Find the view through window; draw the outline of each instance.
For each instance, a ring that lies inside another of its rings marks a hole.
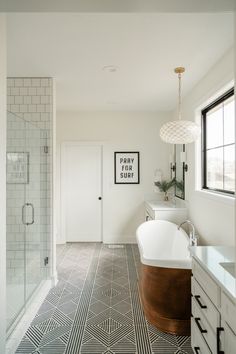
[[[234,90],[232,89],[202,111],[202,169],[203,173],[202,184],[203,189],[207,189],[230,194],[234,194],[235,190],[235,113]]]

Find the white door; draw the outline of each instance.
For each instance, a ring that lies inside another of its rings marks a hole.
[[[97,242],[102,241],[102,201],[101,199],[102,147],[97,145],[73,143],[64,143],[62,146],[62,159],[61,163],[62,187],[62,228],[64,235],[64,239],[68,242]]]

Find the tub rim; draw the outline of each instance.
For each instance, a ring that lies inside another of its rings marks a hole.
[[[155,258],[156,259],[144,257],[146,256],[145,255],[144,249],[142,245],[143,244],[139,242],[138,232],[139,233],[141,227],[147,223],[160,223],[160,224],[164,223],[171,224],[176,226],[177,229],[178,225],[174,223],[167,220],[149,220],[139,225],[139,226],[136,231],[136,238],[139,250],[141,263],[148,266],[160,267],[164,268],[185,269],[191,269],[192,267],[192,258],[189,249],[190,245],[189,244],[187,248],[189,252],[189,256],[186,258],[181,259],[171,258],[165,258],[161,259]],[[189,241],[189,237],[188,235],[183,228],[178,229],[184,237]]]

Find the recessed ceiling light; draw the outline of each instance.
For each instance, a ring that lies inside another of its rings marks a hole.
[[[110,73],[114,73],[117,72],[118,68],[117,66],[113,65],[106,65],[108,66],[104,66],[102,69],[102,70]]]

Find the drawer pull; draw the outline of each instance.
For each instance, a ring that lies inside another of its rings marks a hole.
[[[195,298],[197,302],[201,308],[202,309],[206,309],[207,307],[207,306],[202,304],[200,300],[200,295],[195,295]]]
[[[207,333],[207,330],[202,328],[200,324],[200,318],[195,318],[195,321],[197,326],[201,333]],[[221,354],[220,352],[219,354]]]
[[[217,327],[217,354],[224,354],[224,351],[221,351],[220,348],[220,332],[225,330],[223,329],[225,328],[219,327]]]
[[[200,347],[194,347],[194,352],[197,354],[201,353],[200,352]]]

